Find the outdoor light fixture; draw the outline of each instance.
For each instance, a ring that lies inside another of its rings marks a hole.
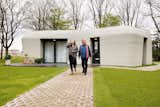
[[[53,42],[57,41],[55,40],[57,39],[53,39]]]

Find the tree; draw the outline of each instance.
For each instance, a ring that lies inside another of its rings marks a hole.
[[[66,4],[66,1],[63,1],[65,5],[66,7],[67,5],[67,9],[65,6],[67,13],[68,11],[68,16],[72,22],[73,28],[74,29],[81,29],[82,26],[84,21],[84,15],[82,11],[82,9],[84,1],[82,0],[69,0],[69,3],[68,0]]]
[[[159,24],[160,18],[160,1],[156,0],[158,1],[154,0],[146,0],[146,4],[147,3],[149,7],[149,12],[150,10],[149,15],[151,17],[156,29],[157,33],[160,34],[160,22]]]
[[[120,0],[119,3],[120,3],[118,7],[117,5],[117,9],[116,9],[119,16],[120,17],[123,24],[126,25],[134,27],[138,27],[138,23],[140,22],[138,22],[140,19],[140,14],[141,4],[141,0]]]
[[[53,0],[30,0],[29,3],[30,5],[30,9],[28,10],[26,15],[27,19],[27,20],[25,24],[25,28],[26,27],[30,29],[37,30],[44,30],[49,29],[47,21],[47,19],[51,14],[51,9],[54,9],[52,8],[57,7],[55,1]]]
[[[48,24],[51,29],[56,30],[65,30],[70,28],[71,22],[70,20],[64,18],[64,14],[65,14],[64,10],[59,8],[55,8],[57,9],[52,9],[51,12],[51,16],[48,17],[49,23],[50,24]]]
[[[160,39],[159,35],[156,35],[153,40],[152,43],[153,55],[153,59],[156,61],[160,61]]]
[[[119,16],[115,16],[111,14],[106,14],[108,15],[105,15],[102,21],[101,25],[98,26],[102,27],[115,26],[117,26],[121,24],[121,20],[120,20]]]
[[[155,32],[156,30],[155,35],[152,42],[153,54],[153,60],[158,61],[160,61],[160,22],[159,24],[160,20],[160,1],[158,0],[146,0],[146,2],[149,8],[149,12],[147,16],[151,17],[152,20],[155,27]]]
[[[0,50],[1,56],[0,54],[0,59],[3,59],[3,51],[2,38],[2,26],[3,18],[1,8],[1,1],[0,3],[0,43],[1,49],[0,47],[1,52]]]
[[[103,22],[103,19],[105,15],[110,14],[110,13],[113,8],[113,6],[111,2],[109,1],[111,0],[89,0],[89,6],[93,19],[94,24],[96,28],[102,27],[101,26]]]
[[[2,46],[3,46],[5,50],[5,54],[8,55],[8,51],[12,44],[16,36],[16,34],[22,23],[25,19],[24,16],[26,7],[28,6],[26,5],[20,6],[17,2],[17,0],[0,0],[0,6],[1,4],[0,8],[2,17],[1,27],[2,31],[1,34]]]

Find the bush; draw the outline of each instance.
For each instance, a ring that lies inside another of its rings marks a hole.
[[[5,60],[9,60],[13,57],[10,55],[6,55],[5,58]]]
[[[25,57],[28,57],[28,54],[25,54]]]
[[[44,62],[44,59],[42,58],[37,58],[36,60],[35,58],[35,63],[40,64]]]

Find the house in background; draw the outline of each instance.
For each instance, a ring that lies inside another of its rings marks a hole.
[[[117,27],[113,27],[98,29],[91,31],[64,30],[50,31],[35,31],[25,34],[22,40],[23,50],[24,54],[28,54],[28,56],[36,58],[42,58],[46,59],[44,63],[68,63],[68,54],[66,46],[69,39],[70,40],[74,40],[76,41],[78,46],[82,45],[81,44],[81,39],[86,38],[88,45],[91,47],[92,57],[89,63],[92,64],[108,65],[117,66],[139,66],[143,65],[152,64],[152,41],[149,33],[142,30],[125,26],[119,26]],[[80,64],[80,60],[78,57],[78,64]]]

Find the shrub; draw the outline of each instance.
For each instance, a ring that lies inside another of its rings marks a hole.
[[[25,54],[25,57],[28,57],[28,54]]]
[[[13,57],[10,55],[6,55],[5,58],[5,60],[9,60]]]
[[[42,58],[37,58],[36,60],[35,58],[35,63],[40,64],[44,62],[44,59]]]

